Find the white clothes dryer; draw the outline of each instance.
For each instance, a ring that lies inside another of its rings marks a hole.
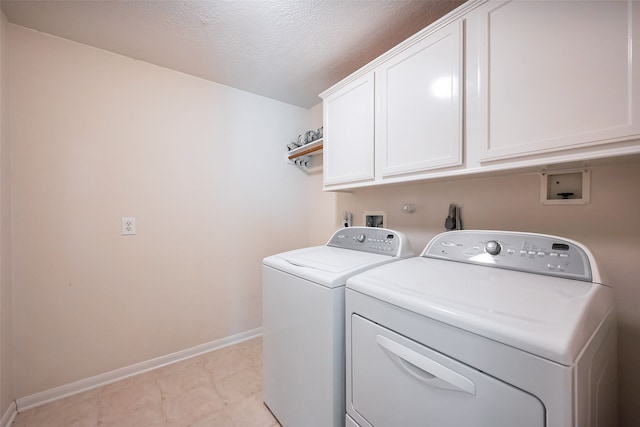
[[[365,270],[414,255],[408,240],[402,233],[388,229],[363,227],[349,227],[338,230],[326,245],[294,250],[265,258],[263,264],[263,401],[284,427],[322,427],[345,426],[345,354],[344,295],[345,283],[348,278]]]
[[[540,234],[495,231],[455,231],[437,235],[419,256],[371,270],[348,279],[346,288],[347,425],[365,427],[463,426],[468,427],[614,427],[616,423],[616,331],[612,289],[604,285],[592,254],[583,245],[571,240]]]

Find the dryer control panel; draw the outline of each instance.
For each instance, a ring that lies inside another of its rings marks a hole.
[[[442,233],[433,238],[420,256],[482,265],[490,267],[501,268],[586,281],[594,281],[594,276],[592,268],[593,258],[587,248],[577,242],[555,236],[533,233],[498,231],[483,231],[466,230]]]
[[[414,254],[407,238],[401,233],[390,229],[370,227],[346,227],[336,231],[327,244],[329,246],[355,250],[398,257],[404,257],[413,256]]]

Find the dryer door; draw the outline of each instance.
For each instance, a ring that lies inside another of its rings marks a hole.
[[[420,426],[513,427],[540,427],[545,425],[545,410],[541,402],[535,397],[472,368],[357,315],[352,315],[351,367],[352,405],[356,412],[374,427]]]

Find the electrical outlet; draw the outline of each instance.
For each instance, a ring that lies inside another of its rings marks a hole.
[[[121,227],[121,234],[124,235],[135,235],[136,233],[136,218],[134,217],[124,217],[122,218]]]

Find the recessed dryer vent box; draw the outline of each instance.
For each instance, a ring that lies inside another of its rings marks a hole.
[[[586,204],[590,203],[590,171],[582,169],[577,170],[545,172],[541,174],[541,203],[547,205],[561,205]]]

